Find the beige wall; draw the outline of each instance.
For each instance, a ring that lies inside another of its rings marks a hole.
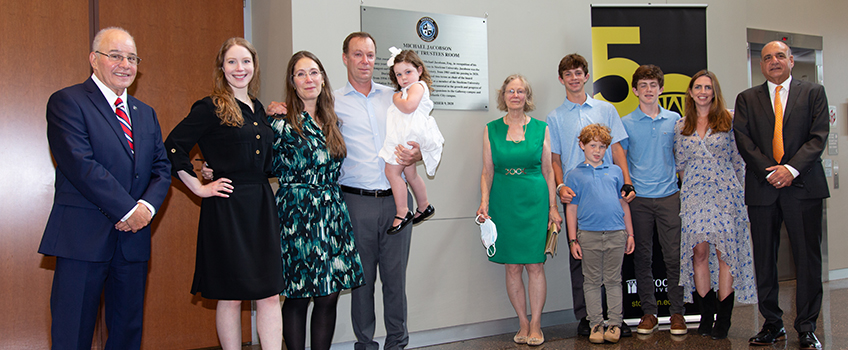
[[[446,139],[442,163],[434,179],[426,179],[431,202],[438,208],[437,218],[415,228],[408,273],[409,329],[411,333],[515,317],[505,292],[503,267],[486,261],[472,217],[479,204],[482,132],[485,123],[501,116],[501,112],[493,108],[489,111],[435,111],[434,115]],[[493,96],[507,74],[518,73],[525,75],[533,85],[537,107],[531,116],[544,120],[547,113],[562,103],[565,93],[556,78],[556,65],[564,54],[578,52],[591,60],[591,1],[581,0],[564,1],[544,0],[522,2],[471,0],[434,0],[425,2],[404,0],[375,0],[363,3],[370,6],[488,18],[489,84]],[[708,67],[717,73],[730,104],[737,93],[747,88],[746,27],[796,32],[824,36],[825,83],[832,103],[840,106],[840,129],[845,131],[846,87],[836,84],[848,79],[848,69],[838,64],[848,49],[848,24],[837,15],[846,12],[848,5],[838,0],[795,3],[791,0],[711,1],[677,1],[676,3],[708,3]],[[290,9],[269,0],[253,0],[254,39],[259,52],[289,53],[309,49],[323,61],[334,89],[346,84],[346,72],[341,60],[341,43],[346,34],[360,29],[359,1],[290,1]],[[548,294],[545,312],[572,309],[567,257],[564,248],[561,255],[546,262]],[[848,220],[837,215],[845,200],[838,190],[833,190],[833,199],[828,200],[830,236],[830,269],[848,268],[848,256],[834,253],[848,246],[848,238],[841,238],[839,227],[847,226]],[[263,61],[263,102],[281,99],[283,86],[272,80],[268,72],[285,68],[288,57],[276,56]],[[354,340],[349,322],[349,297],[342,296],[335,342]],[[771,21],[781,12],[795,15],[778,23]],[[380,317],[377,329],[378,337],[385,334]],[[607,3],[645,3],[635,1],[615,0]],[[759,12],[759,5],[777,8]],[[495,106],[495,98],[490,96],[490,106]],[[570,311],[561,314],[572,316]]]

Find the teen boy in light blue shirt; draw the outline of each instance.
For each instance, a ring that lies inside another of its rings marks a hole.
[[[671,334],[680,335],[688,333],[684,317],[683,287],[679,285],[681,220],[679,216],[680,204],[673,150],[674,125],[680,119],[680,115],[659,106],[659,96],[663,93],[664,75],[660,68],[654,65],[641,65],[634,73],[632,79],[633,93],[639,98],[640,104],[635,110],[621,119],[629,137],[621,142],[626,155],[628,166],[637,196],[630,204],[636,247],[634,258],[638,293],[644,315],[637,328],[638,334],[650,334],[659,327],[656,315],[658,311],[652,267],[654,227],[656,227],[666,269],[670,314]]]

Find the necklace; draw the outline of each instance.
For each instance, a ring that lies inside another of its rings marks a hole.
[[[525,140],[527,124],[530,124],[526,122],[524,122],[522,128],[522,136],[521,140],[516,141],[515,139],[510,139],[509,131],[508,129],[507,136],[507,140],[517,144]],[[522,119],[526,120],[527,115],[524,115]],[[504,117],[504,120],[506,124],[506,117]],[[508,122],[507,125],[509,125]]]

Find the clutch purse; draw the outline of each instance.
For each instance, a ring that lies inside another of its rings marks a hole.
[[[544,253],[551,255],[551,257],[555,256],[557,249],[558,233],[556,230],[556,224],[552,222],[548,225],[546,240],[545,249]]]

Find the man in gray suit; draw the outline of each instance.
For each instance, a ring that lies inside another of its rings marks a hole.
[[[778,305],[777,252],[780,241],[779,233],[781,222],[785,223],[793,252],[794,262],[797,269],[796,302],[797,314],[794,326],[798,333],[801,349],[820,349],[821,345],[814,333],[822,301],[822,265],[821,244],[823,199],[830,197],[820,156],[826,143],[828,131],[828,102],[823,86],[791,78],[794,61],[791,50],[784,42],[774,41],[766,45],[761,52],[761,71],[768,81],[740,93],[736,100],[734,126],[738,148],[747,165],[745,191],[751,225],[753,252],[758,287],[759,309],[765,320],[762,330],[748,341],[753,345],[768,345],[786,337],[782,320],[783,312]]]

